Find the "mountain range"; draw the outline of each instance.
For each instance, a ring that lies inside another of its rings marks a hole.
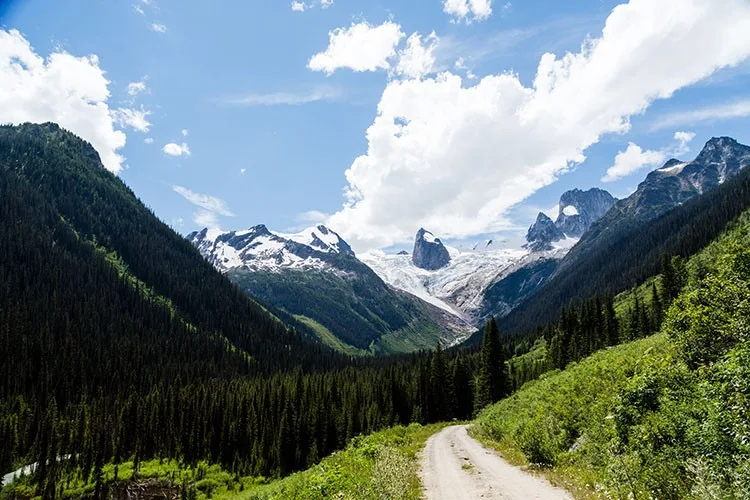
[[[750,163],[750,149],[727,137],[710,139],[694,161],[684,162],[674,159],[650,173],[631,195],[619,201],[602,189],[574,189],[561,194],[555,221],[542,212],[529,228],[523,248],[494,248],[491,241],[466,252],[445,245],[439,237],[423,227],[417,231],[412,252],[355,254],[342,237],[322,224],[295,234],[274,233],[262,225],[241,231],[218,232],[205,229],[187,236],[205,258],[248,293],[278,307],[312,327],[330,345],[343,350],[354,348],[357,352],[384,353],[429,348],[438,340],[445,346],[458,344],[488,317],[505,317],[556,279],[602,245],[721,185]]]

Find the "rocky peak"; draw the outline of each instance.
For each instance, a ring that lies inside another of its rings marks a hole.
[[[527,243],[525,246],[533,251],[543,251],[552,249],[551,243],[564,239],[565,237],[564,233],[558,229],[554,222],[545,214],[540,212],[535,222],[529,229],[526,236]]]
[[[586,191],[575,189],[563,193],[559,200],[558,218],[553,222],[549,217],[542,213],[538,215],[536,222],[530,227],[526,237],[527,243],[525,247],[535,251],[543,251],[553,249],[551,243],[565,239],[566,237],[577,238],[581,236],[590,228],[592,224],[604,215],[614,204],[617,200],[604,190],[593,188]]]
[[[608,211],[616,201],[607,191],[595,187],[586,191],[576,189],[565,192],[561,197],[559,203],[559,213],[554,225],[568,237],[580,237],[591,225]]]
[[[750,147],[741,144],[734,139],[729,137],[714,137],[708,141],[694,162],[704,164],[721,163],[725,163],[732,158],[747,156],[750,152]]]
[[[446,266],[450,261],[450,256],[448,251],[442,243],[440,239],[436,237],[430,232],[422,228],[417,233],[412,258],[414,265],[420,268],[428,270],[435,270]]]

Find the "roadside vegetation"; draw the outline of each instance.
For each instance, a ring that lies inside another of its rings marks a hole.
[[[106,495],[119,487],[136,487],[146,491],[167,490],[179,494],[180,498],[193,499],[312,500],[328,498],[360,500],[389,498],[408,499],[421,499],[421,486],[418,476],[419,465],[418,454],[429,436],[442,428],[445,424],[428,425],[412,424],[407,427],[399,426],[365,436],[355,437],[344,450],[333,454],[311,468],[274,481],[261,477],[241,477],[224,469],[219,465],[203,462],[190,466],[175,460],[153,460],[137,464],[130,461],[115,466],[111,464],[102,468],[100,485],[105,485],[102,491],[95,481],[81,481],[73,476],[67,481],[59,483],[58,498],[88,498],[99,495]],[[35,498],[33,475],[19,478],[1,492],[0,498]]]
[[[581,497],[648,498],[747,498],[750,487],[750,249],[750,221],[746,214],[731,230],[689,261],[685,267],[685,284],[665,314],[660,334],[604,350],[582,361],[569,363],[564,371],[549,372],[540,379],[526,384],[521,391],[480,413],[473,434],[503,452],[507,458],[519,464],[534,464],[558,484],[566,487]]]

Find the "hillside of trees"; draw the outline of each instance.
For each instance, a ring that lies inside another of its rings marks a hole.
[[[750,207],[750,171],[744,170],[718,187],[670,211],[658,218],[642,225],[625,226],[621,231],[605,234],[580,252],[575,248],[564,258],[551,278],[532,296],[503,319],[505,331],[513,335],[529,334],[539,327],[553,321],[565,306],[598,295],[614,295],[642,282],[660,271],[662,255],[689,257],[704,247],[724,231],[732,221]]]

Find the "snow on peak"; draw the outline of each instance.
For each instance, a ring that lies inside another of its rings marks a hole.
[[[579,214],[579,213],[576,207],[572,205],[567,205],[569,206],[564,207],[562,211],[563,214],[567,216],[574,216]]]
[[[354,253],[349,245],[335,232],[323,225],[319,225],[307,228],[300,232],[295,234],[291,234],[275,233],[280,237],[311,247],[316,250],[328,253],[340,253],[354,255]]]
[[[427,242],[430,243],[435,243],[436,239],[436,238],[433,233],[430,232],[425,230],[422,235],[422,239]]]
[[[245,230],[225,232],[205,229],[189,235],[188,239],[196,246],[206,259],[221,271],[225,272],[231,269],[242,268],[253,270],[279,271],[283,269],[320,269],[329,267],[325,255],[340,254],[355,256],[349,245],[334,232],[322,225],[315,226],[294,234],[273,233],[262,224]]]
[[[682,162],[680,163],[675,163],[667,164],[670,166],[661,167],[657,172],[673,174],[672,175],[680,173],[685,167],[687,163]]]

